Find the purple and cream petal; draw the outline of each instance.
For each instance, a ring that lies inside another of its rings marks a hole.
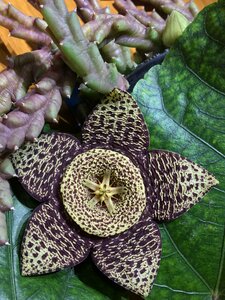
[[[82,134],[83,141],[84,145],[93,144],[93,145],[104,144],[108,144],[118,146],[128,151],[135,156],[138,155],[149,147],[149,133],[142,114],[136,102],[129,93],[117,89],[113,89],[94,110],[85,123]]]
[[[156,223],[153,222],[150,217],[143,218],[136,224],[128,230],[117,236],[100,240],[93,246],[92,258],[94,262],[101,272],[102,272],[110,279],[121,286],[145,298],[149,293],[151,289],[158,270],[161,254],[161,242],[159,229]]]
[[[67,267],[72,267],[80,263],[88,256],[92,243],[88,236],[84,235],[75,223],[69,220],[66,216],[61,213],[62,207],[53,205],[54,201],[51,203],[43,203],[35,210],[28,222],[22,242],[21,261],[22,276],[36,275],[54,272]]]
[[[48,200],[56,196],[60,179],[66,166],[71,162],[74,157],[81,149],[80,142],[74,137],[70,135],[61,133],[54,133],[50,134],[43,134],[33,142],[28,142],[21,148],[14,152],[11,156],[11,160],[12,164],[15,169],[18,179],[29,194],[40,202]]]
[[[218,183],[214,176],[202,167],[181,156],[178,154],[172,152],[162,151],[158,150],[149,152],[150,159],[149,176],[149,183],[147,186],[148,204],[152,213],[152,217],[156,220],[163,221],[171,220],[176,218],[191,208],[195,204],[208,192],[210,188]]]

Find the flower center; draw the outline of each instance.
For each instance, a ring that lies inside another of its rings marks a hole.
[[[77,155],[72,162],[68,165],[61,182],[60,188],[62,200],[65,209],[75,223],[79,225],[82,229],[88,233],[102,237],[112,236],[128,229],[138,221],[146,205],[145,187],[140,170],[127,156],[118,152],[106,149],[102,149],[96,148]]]
[[[116,197],[115,195],[122,194],[124,190],[123,186],[114,187],[110,185],[110,180],[111,172],[110,170],[106,170],[105,172],[101,183],[96,183],[88,179],[84,180],[84,185],[92,191],[94,195],[92,199],[88,202],[88,205],[92,210],[96,204],[100,202],[101,204],[105,204],[110,214],[113,215],[115,212],[115,207],[113,203],[113,198],[117,198]]]

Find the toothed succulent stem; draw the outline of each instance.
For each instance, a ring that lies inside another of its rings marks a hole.
[[[97,19],[89,22],[83,26],[85,33],[93,40],[97,41],[97,43],[101,43],[100,46],[105,45],[108,38],[111,43],[112,39],[116,44],[127,47],[131,48],[135,48],[139,51],[143,51],[147,53],[152,52],[156,52],[160,49],[162,42],[161,43],[160,33],[153,28],[147,27],[139,22],[136,18],[131,15],[100,15]],[[91,33],[89,28],[95,28],[95,31]]]
[[[111,41],[103,47],[100,50],[103,57],[105,61],[109,63],[114,62],[117,67],[118,71],[123,74],[128,74],[135,68],[136,64],[132,60],[130,50],[130,48],[123,46],[118,45],[113,41]]]
[[[54,122],[58,114],[62,101],[61,95],[58,88],[55,84],[50,91],[46,91],[41,93],[38,92],[38,88],[32,90],[23,98],[16,102],[18,108],[7,114],[7,119],[3,119],[0,125],[0,137],[2,144],[1,152],[7,149],[13,151],[18,148],[26,140],[33,140],[40,134],[45,123],[45,120],[49,122]]]
[[[13,99],[16,108],[7,114],[2,116],[0,123],[0,138],[1,142],[0,153],[4,152],[7,150],[13,151],[20,147],[24,140],[29,140],[33,141],[41,132],[45,122],[56,122],[58,113],[62,103],[62,98],[61,94],[66,94],[67,98],[71,95],[75,82],[75,74],[69,70],[60,58],[58,52],[53,56],[48,48],[43,48],[38,50],[12,58],[11,57],[9,64],[16,70],[10,69],[0,73],[0,88],[3,87],[1,95],[6,91],[7,85],[11,81],[16,85],[11,88],[10,99],[10,106]],[[32,83],[37,83],[29,88]],[[64,78],[60,74],[65,74]],[[15,77],[16,80],[10,80]],[[9,91],[9,84],[7,91]]]
[[[13,202],[12,193],[11,191],[9,182],[6,179],[2,178],[4,176],[0,174],[0,211],[3,212],[10,210],[13,208]],[[8,175],[7,177],[9,177]]]
[[[0,174],[2,177],[9,178],[13,177],[17,174],[15,174],[15,170],[10,160],[11,159],[6,158],[4,159],[2,159],[4,160],[0,162]]]
[[[157,10],[162,11],[167,14],[169,14],[174,10],[178,11],[179,12],[183,15],[190,21],[192,21],[195,16],[197,15],[198,11],[198,10],[197,6],[193,5],[193,1],[192,1],[185,3],[184,1],[180,0],[181,1],[173,0],[149,0],[149,3],[154,6]],[[144,0],[139,0],[142,2],[144,2]]]
[[[43,48],[19,55],[9,58],[8,62],[10,68],[19,69],[19,70],[23,67],[28,65],[32,67],[32,71],[30,75],[34,73],[33,77],[37,79],[37,78],[45,72],[51,67],[53,60],[53,56],[50,49],[47,47],[43,47]],[[27,71],[25,72],[20,72],[22,76],[23,74],[28,72]]]
[[[55,40],[65,59],[65,61],[76,74],[82,78],[86,86],[96,92],[105,94],[112,90],[114,87],[118,87],[122,89],[127,89],[128,84],[124,77],[119,73],[113,64],[106,64],[102,58],[100,53],[96,44],[88,41],[85,37],[83,33],[77,16],[75,12],[69,13],[63,0],[56,0],[52,1],[46,0],[42,0],[39,2],[43,5],[42,10],[44,17],[47,22]]]
[[[4,213],[7,211],[12,210],[14,209],[13,205],[13,201],[12,194],[9,182],[7,180],[15,175],[15,171],[11,164],[10,160],[6,158],[6,159],[0,162],[0,246],[6,245],[10,244],[8,242],[7,229],[6,218]]]
[[[52,56],[48,49],[45,48],[14,57],[8,58],[8,63],[9,67],[0,73],[0,116],[9,112],[12,107],[13,103],[25,96],[29,87],[33,83],[34,77],[36,79],[48,69],[50,68],[52,61]]]
[[[163,43],[165,47],[171,46],[175,39],[175,37],[169,44],[166,39],[161,37],[165,31],[169,30],[164,28],[169,24],[161,17],[155,9],[149,14],[144,10],[140,10],[134,5],[132,1],[128,0],[116,0],[114,5],[118,11],[126,17],[131,15],[143,25],[145,26],[146,34],[141,37],[136,34],[130,34],[130,36],[125,36],[124,37],[122,33],[116,40],[117,43],[131,47],[132,45],[139,50],[146,52],[154,51],[154,44],[158,45],[159,50]],[[195,17],[198,12],[198,10],[192,2],[186,3],[181,0],[177,1],[173,0],[152,0],[148,1],[159,11],[162,11],[167,14],[171,14],[173,12],[179,13],[190,22]],[[177,35],[177,29],[171,27],[170,35]],[[127,24],[132,30],[132,24],[128,25]],[[148,43],[147,41],[151,41],[153,43]],[[143,39],[143,42],[140,41]]]
[[[197,6],[194,2],[194,1],[191,0],[187,5],[189,9],[193,16],[194,17],[196,17],[199,11],[198,7]]]
[[[162,31],[165,25],[165,21],[154,9],[151,14],[149,14],[144,10],[140,10],[136,7],[132,1],[128,0],[115,0],[114,5],[118,12],[122,14],[123,15],[127,15],[127,14],[131,15],[136,19],[142,24],[147,27],[154,27],[158,32]]]
[[[27,16],[10,4],[7,5],[1,4],[0,9],[0,25],[1,25],[9,29],[11,35],[20,38],[27,40],[27,41],[37,43],[35,44],[50,45],[51,43],[51,38],[46,33],[41,20],[37,21],[38,17],[37,19],[33,17]],[[40,26],[40,23],[42,23],[42,26]]]
[[[19,78],[15,71],[11,69],[7,69],[0,73],[0,116],[10,111],[12,105],[13,95],[15,95],[16,88],[19,81]]]
[[[61,93],[63,96],[68,98],[71,97],[73,90],[75,86],[76,74],[72,72],[69,68],[65,68],[64,75],[63,79],[60,84],[61,88]]]
[[[80,17],[81,17],[82,21],[86,23],[87,22],[95,18],[97,14],[98,15],[104,13],[110,13],[110,9],[108,7],[102,8],[99,3],[98,1],[76,0],[74,0],[76,4],[77,8],[77,12]]]
[[[102,16],[105,16],[105,20],[110,15],[110,11],[108,7],[102,8],[101,7],[98,1],[96,1],[93,4],[91,1],[79,0],[75,0],[78,10],[78,14],[85,23],[87,22],[86,26],[84,25],[82,29],[86,38],[92,41],[96,41],[95,36],[96,38],[95,32],[102,26],[102,22],[100,20]],[[112,41],[103,46],[100,48],[100,52],[104,60],[108,63],[114,63],[117,67],[118,71],[123,74],[129,73],[135,68],[136,64],[132,60],[130,48],[118,45],[114,42],[116,41]],[[89,27],[89,22],[93,20],[94,20]]]
[[[7,227],[5,214],[0,211],[0,246],[9,245],[7,231]]]

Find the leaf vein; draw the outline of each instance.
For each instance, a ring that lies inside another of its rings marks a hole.
[[[163,226],[167,235],[177,252],[187,265],[197,276],[208,289],[210,292],[211,290],[211,289],[207,282],[205,280],[197,271],[188,261],[186,258],[181,252],[178,248],[176,244],[172,238],[165,224],[163,224]]]
[[[14,247],[11,246],[7,247],[7,251],[8,257],[10,264],[10,275],[11,289],[10,289],[12,293],[12,300],[17,300],[16,284],[14,274],[15,274],[15,270],[13,258],[13,248]],[[12,232],[12,213],[10,212],[8,212],[7,215],[9,237],[9,241],[12,246],[13,241]]]
[[[167,111],[164,105],[162,93],[161,89],[159,89],[160,96],[162,107],[163,112],[165,113],[167,117],[171,119],[177,126],[182,128],[185,132],[186,131],[197,140],[198,140],[202,143],[207,146],[212,150],[222,157],[224,159],[225,159],[225,155],[215,148],[210,144],[208,143],[200,137],[198,136],[187,128],[188,127],[185,127],[176,121]]]
[[[154,283],[154,287],[155,286],[162,288],[166,288],[174,292],[175,292],[191,295],[210,295],[210,293],[204,292],[194,292],[181,290],[175,289],[171,287],[170,287],[167,285],[165,285]]]

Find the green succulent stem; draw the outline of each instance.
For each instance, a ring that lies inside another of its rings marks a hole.
[[[102,25],[102,21],[107,19],[108,16],[110,16],[110,12],[109,7],[101,8],[99,1],[94,1],[75,0],[78,9],[78,13],[82,20],[87,24],[82,25],[82,30],[84,34],[89,41],[98,41],[96,33]],[[119,45],[114,42],[116,41],[111,41],[99,49],[102,56],[104,60],[108,63],[114,63],[120,73],[124,74],[128,74],[134,69],[136,65],[132,59],[130,48]],[[104,16],[104,18],[101,17]]]
[[[149,0],[148,2],[156,8],[157,10],[162,11],[167,14],[169,14],[174,10],[179,12],[185,16],[189,21],[192,21],[193,19],[197,14],[199,10],[195,4],[193,4],[193,1],[192,1],[185,3],[184,1],[180,0],[176,1],[170,0]],[[139,0],[144,3],[145,0]]]
[[[118,87],[122,89],[127,89],[128,85],[127,81],[125,79],[112,64],[105,63],[96,44],[88,41],[85,36],[82,30],[76,13],[74,12],[69,13],[63,0],[41,0],[42,6],[42,12],[45,19],[49,26],[50,32],[63,55],[64,60],[68,65],[78,76],[82,78],[84,83],[95,92],[103,94],[107,93],[115,87]]]
[[[4,212],[9,210],[13,210],[13,201],[12,194],[9,183],[6,178],[5,180],[3,177],[8,178],[10,178],[10,175],[5,176],[4,174],[0,173],[0,212]]]
[[[9,245],[8,240],[7,229],[6,218],[4,213],[0,212],[0,246],[5,245]]]
[[[12,164],[10,159],[8,158],[4,159],[0,164],[0,172],[6,176],[13,177],[15,176],[15,170]]]

